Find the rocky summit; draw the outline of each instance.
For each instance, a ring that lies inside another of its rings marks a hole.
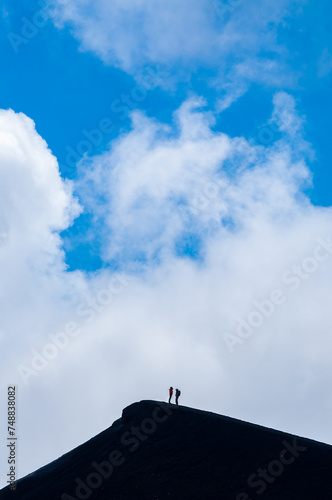
[[[168,499],[191,500],[251,500],[259,498],[263,500],[319,500],[332,498],[331,472],[332,468],[332,446],[213,413],[156,401],[147,400],[134,403],[123,410],[122,415],[113,425],[85,443],[31,474],[17,481],[14,490],[8,486],[0,491],[0,500],[161,500]]]

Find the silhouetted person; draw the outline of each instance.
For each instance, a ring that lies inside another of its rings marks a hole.
[[[181,394],[181,391],[178,389],[176,389],[175,396],[175,402],[177,406],[178,404],[178,400]]]
[[[168,402],[171,403],[171,401],[173,393],[173,387],[170,387],[169,390],[169,398]]]

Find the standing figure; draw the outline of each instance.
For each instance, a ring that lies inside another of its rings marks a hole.
[[[173,387],[170,387],[169,390],[169,398],[168,402],[171,403],[171,401],[173,393]]]
[[[178,405],[178,400],[181,394],[181,391],[178,389],[176,389],[175,398],[176,405]]]

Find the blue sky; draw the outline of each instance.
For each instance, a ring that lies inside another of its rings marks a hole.
[[[125,405],[142,398],[162,399],[162,387],[180,385],[185,403],[332,443],[330,383],[330,286],[332,274],[330,235],[332,218],[330,117],[332,112],[332,45],[329,1],[297,0],[172,0],[158,4],[152,0],[62,0],[4,2],[0,12],[2,77],[0,81],[0,236],[3,312],[0,335],[4,356],[1,376],[20,386],[22,475],[74,447],[112,423]],[[45,401],[45,421],[38,430],[50,446],[38,446],[35,458],[30,460],[39,397]],[[51,335],[70,331],[74,322],[82,333],[69,341],[62,350]],[[70,403],[74,423],[84,414],[81,426],[66,425],[65,413]],[[270,304],[271,314],[264,317],[262,304]],[[283,299],[271,306],[277,288]],[[47,359],[47,348],[55,351],[54,359]],[[48,420],[57,432],[49,436]],[[36,369],[35,356],[44,356]],[[63,432],[62,442],[53,436]]]

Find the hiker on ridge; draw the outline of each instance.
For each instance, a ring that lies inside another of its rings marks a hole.
[[[169,398],[168,402],[171,403],[171,401],[173,393],[173,387],[170,387],[169,390]]]
[[[178,389],[176,389],[175,398],[176,405],[178,405],[178,400],[181,394],[181,391]]]

